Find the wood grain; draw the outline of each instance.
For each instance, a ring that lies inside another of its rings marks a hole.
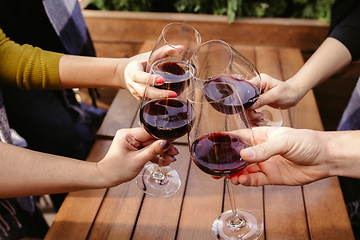
[[[59,210],[45,238],[47,240],[52,240],[57,239],[61,240],[65,239],[70,240],[81,240],[86,238],[91,227],[95,219],[100,206],[106,193],[107,189],[97,189],[93,190],[87,190],[69,193]],[[96,162],[102,159],[105,155],[110,146],[111,141],[107,140],[97,140],[88,156],[87,161]]]

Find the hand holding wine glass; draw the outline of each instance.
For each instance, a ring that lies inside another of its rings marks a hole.
[[[226,176],[225,180],[229,195],[232,209],[221,214],[214,221],[211,228],[211,232],[215,239],[256,239],[262,234],[263,226],[261,218],[255,213],[249,210],[240,210],[236,208],[229,176],[239,172],[249,164],[240,157],[240,151],[245,148],[254,145],[254,140],[251,127],[246,117],[243,105],[234,85],[230,83],[220,82],[213,82],[200,87],[195,88],[188,94],[188,108],[189,124],[193,125],[188,135],[189,147],[192,159],[197,166],[203,171],[213,176]]]
[[[150,78],[146,87],[144,95],[141,103],[139,116],[142,126],[153,136],[159,139],[168,140],[172,141],[186,134],[189,130],[190,125],[188,124],[186,98],[188,90],[192,88],[192,82],[193,70],[192,66],[183,61],[165,59],[161,59],[153,63],[150,74],[156,74],[163,77],[166,82],[162,85],[158,85],[154,78]],[[181,182],[178,173],[173,169],[168,166],[162,167],[162,161],[159,161],[158,164],[149,164],[145,166],[143,170],[139,175],[137,179],[138,186],[145,192],[153,196],[162,197],[166,197],[172,195],[180,188]]]
[[[189,130],[189,126],[187,123],[187,114],[186,97],[193,84],[193,67],[189,64],[191,56],[200,44],[201,38],[197,30],[189,25],[182,23],[170,23],[164,27],[158,40],[148,59],[146,68],[150,75],[143,96],[139,113],[140,121],[143,127],[152,135],[157,138],[172,141],[186,134]],[[180,178],[177,172],[169,167],[162,167],[162,163],[160,160],[158,164],[147,164],[136,180],[138,185],[144,192],[153,196],[162,197],[170,196],[178,191],[181,184]]]
[[[261,77],[257,70],[250,61],[243,56],[228,44],[221,40],[211,40],[201,45],[192,56],[192,62],[195,68],[195,79],[200,86],[204,86],[212,82],[224,82],[234,84],[246,111],[255,111],[250,109],[260,96],[262,89],[262,82]],[[281,126],[283,119],[280,109],[276,111],[267,109],[263,113],[263,117],[259,120],[263,121],[261,125]],[[248,112],[248,116],[255,116],[250,112]]]

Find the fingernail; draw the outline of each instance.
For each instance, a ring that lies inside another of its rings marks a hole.
[[[157,77],[156,76],[155,81],[157,84],[161,84],[165,83],[165,80],[161,77]]]
[[[170,145],[170,143],[169,142],[165,140],[166,141],[162,141],[160,144],[160,147],[164,150],[166,150]]]
[[[254,151],[250,148],[247,148],[242,150],[244,155],[244,152],[247,156],[251,158],[255,156],[255,155]]]
[[[175,150],[177,154],[179,154],[179,150],[174,146],[174,150]]]
[[[177,161],[176,157],[172,155],[171,156],[175,162],[176,161]]]
[[[177,94],[173,92],[174,93],[171,93],[167,96],[170,98],[176,98],[177,96]]]

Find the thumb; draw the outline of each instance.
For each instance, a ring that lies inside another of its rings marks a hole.
[[[244,160],[250,163],[257,163],[262,162],[276,155],[282,154],[286,146],[284,145],[283,141],[276,141],[276,139],[272,139],[258,145],[254,146],[241,150],[240,154],[243,159]]]
[[[161,154],[165,152],[169,149],[170,145],[170,144],[168,141],[164,140],[159,140],[152,143],[139,151],[141,151],[140,155],[139,153],[139,158],[142,164],[144,164],[153,159],[157,157],[157,155]]]

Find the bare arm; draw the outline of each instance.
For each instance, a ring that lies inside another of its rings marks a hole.
[[[259,144],[255,146],[241,151],[241,155],[245,161],[258,164],[249,166],[239,174],[232,176],[232,181],[235,185],[239,183],[248,186],[273,185],[301,185],[309,183],[332,176],[342,176],[356,178],[360,178],[360,151],[358,147],[360,140],[360,131],[342,131],[328,132],[308,130],[309,129],[275,128],[260,127],[253,129],[256,140]]]
[[[293,85],[298,89],[300,97],[301,98],[311,89],[326,80],[344,67],[351,63],[352,59],[351,55],[348,49],[341,42],[334,38],[330,37],[326,39],[316,51],[308,60],[300,70],[291,78],[287,82]]]
[[[166,152],[164,155],[164,164],[167,165],[174,161],[173,155],[178,153],[171,144],[161,140],[156,140],[152,137],[142,128],[134,128],[132,129],[123,129],[117,132],[109,150],[105,157],[97,163],[93,162],[87,162],[59,156],[37,152],[0,142],[0,198],[5,198],[66,192],[87,189],[112,187],[130,180],[134,178],[141,170],[146,162],[151,161],[158,162],[158,154]]]
[[[130,62],[129,59],[98,58],[92,57],[86,57],[67,55],[61,57],[59,64],[59,73],[60,83],[62,88],[85,87],[107,87],[126,88],[123,75],[126,65]]]
[[[351,62],[352,58],[350,53],[346,46],[336,39],[334,38],[328,37],[296,74],[285,82],[275,79],[265,74],[261,74],[263,81],[263,92],[257,101],[253,106],[253,108],[258,108],[264,105],[269,105],[275,107],[279,107],[283,109],[291,107],[297,104],[305,95],[309,90],[318,85],[340,70]]]

